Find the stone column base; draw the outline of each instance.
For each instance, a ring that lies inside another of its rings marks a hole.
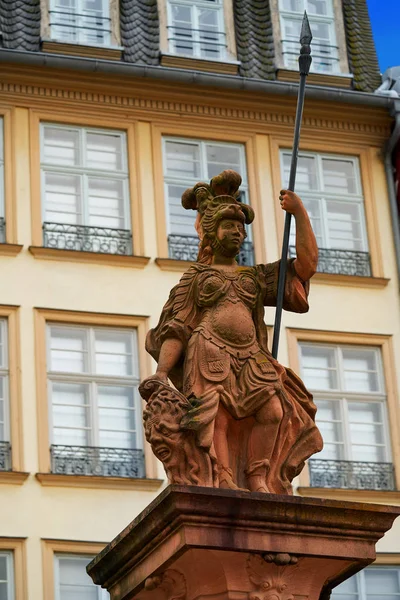
[[[88,571],[94,582],[107,589],[115,600],[329,600],[331,589],[375,560],[375,544],[392,525],[394,520],[400,513],[400,507],[345,502],[195,487],[169,486],[120,534],[89,564]]]

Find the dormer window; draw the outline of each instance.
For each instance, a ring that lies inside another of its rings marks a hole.
[[[224,19],[223,0],[169,0],[167,5],[168,19],[168,44],[170,53],[188,57],[219,61],[226,59],[226,36],[224,26]]]
[[[94,46],[111,46],[111,21],[109,11],[109,0],[51,0],[49,13],[50,29],[50,35],[52,40]]]
[[[340,72],[338,47],[336,38],[333,0],[279,0],[279,6],[282,37],[282,53],[285,68],[298,69],[298,62],[299,40],[304,10],[307,12],[313,36],[312,47],[313,60],[311,70],[316,72],[336,74]]]

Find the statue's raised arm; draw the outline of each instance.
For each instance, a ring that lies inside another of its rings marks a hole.
[[[182,195],[183,208],[197,210],[196,229],[199,236],[199,252],[197,262],[190,267],[172,291],[156,328],[148,333],[146,348],[159,365],[155,374],[140,385],[141,394],[148,401],[144,417],[146,437],[156,455],[163,463],[171,483],[209,486],[272,493],[292,493],[291,481],[302,469],[307,458],[322,449],[322,440],[314,421],[316,409],[311,396],[297,376],[274,359],[267,348],[267,333],[264,319],[264,305],[275,306],[280,262],[252,267],[239,266],[236,259],[246,235],[245,225],[254,220],[254,210],[237,199],[241,178],[235,171],[225,171],[208,183],[198,183]],[[280,198],[282,208],[292,213],[296,221],[296,242],[297,258],[288,262],[284,303],[284,309],[300,313],[308,311],[309,278],[315,273],[318,254],[316,242],[306,210],[297,194],[282,190]],[[169,378],[175,387],[168,385]]]

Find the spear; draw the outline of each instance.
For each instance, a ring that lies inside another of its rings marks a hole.
[[[288,189],[294,192],[297,167],[299,143],[305,95],[306,78],[309,73],[312,60],[310,44],[312,39],[312,35],[306,11],[305,10],[300,36],[300,42],[301,46],[299,59],[299,64],[300,78],[296,114],[293,146]],[[278,281],[277,301],[276,308],[272,354],[275,359],[277,358],[279,342],[283,303],[286,278],[288,251],[292,214],[286,212],[280,267]]]

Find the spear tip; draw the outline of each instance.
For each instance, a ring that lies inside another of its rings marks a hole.
[[[301,30],[300,37],[300,44],[303,46],[310,45],[313,36],[311,30],[308,18],[307,13],[305,10],[304,13]]]

